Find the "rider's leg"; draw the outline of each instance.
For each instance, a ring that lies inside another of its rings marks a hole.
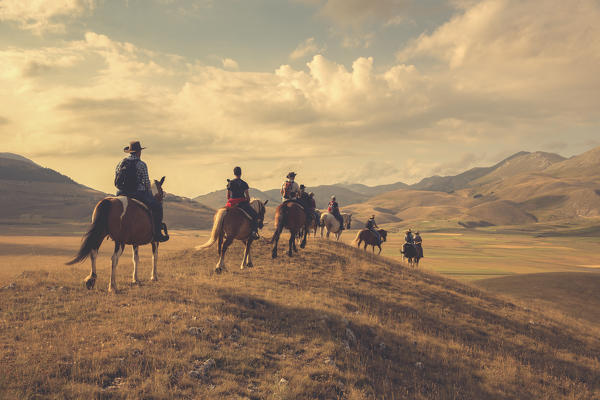
[[[254,239],[258,239],[259,235],[258,234],[258,215],[256,211],[252,208],[248,202],[244,202],[239,204],[239,207],[248,213],[251,217],[252,218],[250,222],[251,228],[251,232]]]
[[[153,220],[154,230],[153,234],[154,236],[154,240],[158,242],[163,242],[167,241],[170,237],[162,235],[162,230],[163,210],[162,203],[158,201],[149,193],[144,193],[141,200],[150,208]]]

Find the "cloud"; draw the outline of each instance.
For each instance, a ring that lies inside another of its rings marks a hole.
[[[0,108],[11,118],[10,125],[0,124],[2,143],[15,153],[72,155],[65,172],[76,178],[85,169],[75,164],[76,156],[91,149],[107,158],[134,136],[151,146],[156,157],[163,155],[160,167],[182,177],[182,190],[200,193],[222,184],[221,169],[230,174],[229,161],[234,157],[251,165],[266,187],[275,186],[278,174],[263,170],[275,168],[281,160],[300,161],[307,184],[325,183],[340,179],[340,169],[351,164],[354,179],[367,179],[367,171],[397,171],[379,181],[420,179],[433,171],[451,174],[476,162],[477,149],[495,146],[498,152],[513,152],[548,142],[564,142],[581,130],[588,133],[598,126],[600,45],[599,8],[597,2],[582,0],[572,7],[553,0],[542,12],[532,4],[506,0],[488,0],[457,11],[457,15],[433,31],[420,36],[399,51],[394,65],[378,65],[374,57],[358,57],[348,66],[318,53],[300,68],[285,64],[269,72],[247,72],[219,57],[219,68],[175,55],[155,52],[90,31],[80,40],[64,41],[54,46],[25,49],[11,47],[0,50]],[[185,175],[197,188],[185,187]],[[304,47],[317,46],[309,37]],[[456,161],[455,154],[467,154]],[[297,166],[283,163],[280,168]],[[377,160],[368,166],[364,160]]]
[[[36,0],[25,1],[19,0],[3,0],[0,4],[0,21],[7,21],[16,22],[21,29],[30,30],[38,34],[48,31],[53,31],[64,32],[65,26],[63,19],[70,19],[81,16],[95,8],[95,0],[54,0],[50,1]]]
[[[222,59],[222,64],[225,69],[232,70],[238,70],[239,68],[239,64],[234,60],[230,58],[226,58]]]
[[[403,12],[407,10],[412,2],[409,0],[372,0],[368,1],[360,0],[327,0],[323,2],[319,2],[319,15],[330,20],[336,24],[342,26],[351,27],[357,29],[369,22],[383,20],[384,24],[391,21],[397,21]]]
[[[486,154],[482,153],[478,154],[474,153],[464,153],[459,159],[451,160],[446,162],[440,163],[433,168],[431,173],[444,176],[453,175],[462,172],[479,164],[486,159]]]
[[[290,59],[295,60],[305,58],[306,56],[324,52],[326,47],[322,46],[318,46],[315,42],[314,37],[310,37],[298,45],[296,48],[289,56]]]

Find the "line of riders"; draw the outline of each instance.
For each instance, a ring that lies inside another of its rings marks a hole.
[[[117,196],[127,196],[140,201],[147,206],[152,217],[154,241],[163,243],[169,239],[163,219],[163,210],[162,203],[153,196],[146,163],[140,159],[143,148],[139,141],[132,141],[123,151],[128,154],[116,167],[114,183],[117,189]],[[253,239],[258,239],[258,215],[254,208],[250,206],[249,186],[242,178],[242,169],[238,166],[233,171],[235,178],[227,180],[227,208],[237,207],[243,210],[251,219],[251,235]],[[306,214],[307,226],[309,226],[312,220],[318,218],[314,193],[306,193],[304,185],[299,185],[295,182],[296,172],[289,172],[280,190],[282,203],[295,202],[301,205]],[[421,244],[422,240],[418,231],[414,237],[410,228],[405,235],[404,253],[411,250],[406,246],[412,246],[422,259],[423,253]],[[340,225],[340,231],[344,229],[344,223],[336,197],[332,195],[326,210],[335,217]],[[372,215],[366,223],[366,227],[376,238],[377,243],[381,244],[382,239],[378,231],[378,227],[375,221],[375,215]]]

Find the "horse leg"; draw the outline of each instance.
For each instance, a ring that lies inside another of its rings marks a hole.
[[[111,266],[111,274],[108,289],[109,292],[117,293],[116,280],[115,282],[116,276],[116,270],[118,263],[119,258],[123,251],[125,245],[118,242],[115,242],[114,252],[111,258],[112,263]]]
[[[300,243],[300,248],[304,249],[306,245],[307,241],[308,231],[308,229],[305,229],[304,232],[303,238],[301,244]]]
[[[368,244],[365,240],[364,245],[364,249],[365,253],[367,250],[366,250],[368,246]]]
[[[288,256],[291,257],[292,257],[293,253],[292,251],[295,246],[295,233],[296,232],[292,231],[290,233],[289,245],[288,252]]]
[[[84,282],[88,290],[92,289],[94,287],[97,276],[96,273],[96,261],[98,253],[98,249],[92,249],[90,253],[91,267],[91,271],[89,275],[85,278]]]
[[[155,282],[158,281],[157,272],[158,252],[159,243],[157,242],[152,242],[152,259],[153,265],[150,280]]]
[[[272,253],[272,257],[273,259],[277,257],[277,249],[278,243],[280,236],[281,231],[279,229],[279,227],[278,227],[275,232],[272,239],[273,245]]]
[[[247,252],[248,252],[248,256],[246,266],[248,268],[252,268],[253,266],[252,258],[251,253],[251,246],[252,242],[249,242]]]
[[[220,273],[225,269],[225,265],[224,258],[227,250],[229,246],[230,246],[234,239],[233,238],[228,236],[223,244],[219,260],[215,269],[215,272]]]
[[[137,245],[133,245],[132,248],[132,258],[133,266],[132,281],[130,281],[134,284],[138,284],[139,283],[137,274],[138,270],[139,256],[139,248]]]
[[[378,255],[380,255],[382,250],[381,245],[378,245],[379,249]]]
[[[294,235],[294,239],[292,243],[293,244],[292,248],[294,252],[298,252],[298,250],[296,246],[296,239],[298,239],[300,235],[297,231]]]
[[[243,256],[242,262],[240,268],[241,269],[243,270],[246,265],[247,267],[247,262],[249,250],[250,242],[251,244],[251,239],[248,239],[245,243],[244,241],[245,246]]]

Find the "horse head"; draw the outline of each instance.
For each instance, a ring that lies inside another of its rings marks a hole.
[[[165,176],[163,176],[160,181],[156,180],[154,180],[153,191],[154,197],[160,202],[162,202],[164,198],[164,192],[162,188],[162,186],[165,180]]]
[[[251,205],[256,211],[258,215],[258,226],[261,230],[262,229],[264,225],[264,217],[266,212],[266,208],[265,207],[269,200],[268,199],[263,203],[261,200],[255,199],[251,201]]]
[[[383,240],[383,242],[387,241],[387,231],[383,229],[380,229],[379,232],[380,235]]]

